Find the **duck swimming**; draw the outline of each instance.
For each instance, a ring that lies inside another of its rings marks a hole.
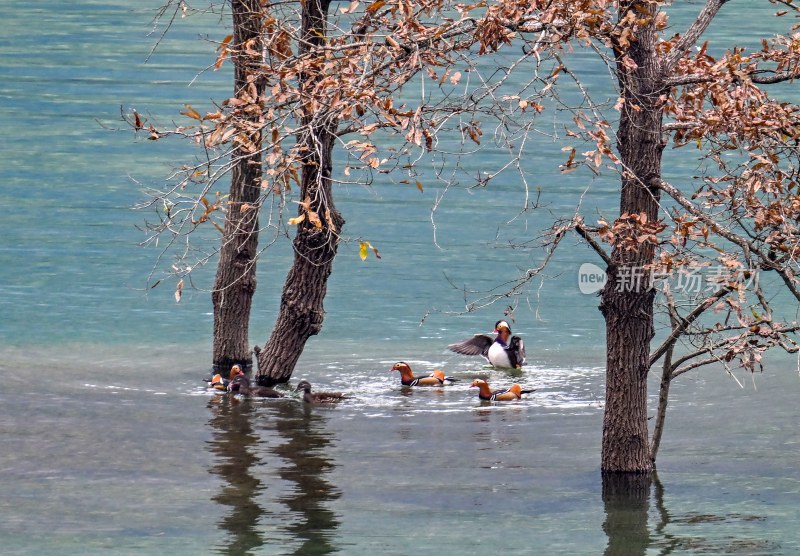
[[[521,399],[523,394],[534,392],[534,389],[529,389],[523,390],[519,384],[512,384],[509,388],[505,389],[492,391],[487,382],[481,379],[475,379],[470,386],[479,388],[479,399],[486,401],[511,401]]]
[[[410,366],[404,362],[396,362],[390,371],[399,371],[401,378],[401,384],[405,386],[442,386],[449,382],[455,382],[458,380],[451,377],[445,376],[444,372],[440,370],[434,370],[431,375],[424,377],[415,377]]]
[[[496,367],[511,368],[521,368],[525,363],[525,350],[523,340],[518,336],[513,336],[509,325],[504,319],[496,322],[494,331],[497,335],[493,338],[487,334],[476,334],[471,338],[462,342],[448,345],[449,350],[459,354],[472,356],[477,355],[483,356],[490,364]]]
[[[231,380],[227,387],[228,391],[234,393],[239,393],[246,396],[252,396],[270,398],[281,398],[285,396],[277,391],[271,388],[263,386],[252,386],[249,379],[244,373],[240,373]]]
[[[229,383],[237,376],[243,373],[240,366],[237,364],[232,366],[229,375],[227,379],[218,373],[209,378],[203,380],[208,383],[208,387],[217,390],[227,391]]]
[[[306,380],[301,380],[297,385],[295,390],[298,391],[303,390],[303,401],[308,404],[323,403],[334,403],[348,398],[348,396],[339,392],[311,392],[312,385]]]

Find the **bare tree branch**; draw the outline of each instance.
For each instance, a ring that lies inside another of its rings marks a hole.
[[[774,72],[763,70],[754,70],[747,73],[747,77],[754,83],[759,84],[776,84],[796,79],[800,77],[800,69],[792,71]],[[666,78],[665,83],[669,86],[682,86],[694,84],[709,83],[715,82],[716,78],[712,76],[696,74]]]
[[[699,304],[685,317],[677,317],[677,313],[671,316],[673,323],[672,331],[662,344],[651,353],[649,363],[651,368],[658,360],[680,337],[706,310],[715,304],[726,295],[735,289],[729,285],[725,285],[704,300]]]
[[[607,266],[612,264],[611,256],[603,248],[590,234],[590,230],[585,227],[581,221],[577,221],[574,227],[577,234],[586,241],[589,245],[603,260]]]
[[[697,42],[723,5],[730,0],[708,0],[708,1],[688,30],[684,33],[669,53],[664,59],[661,67],[662,75],[666,76],[674,69],[678,62]]]

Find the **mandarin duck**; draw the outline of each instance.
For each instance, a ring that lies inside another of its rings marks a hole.
[[[247,396],[252,396],[270,398],[281,398],[285,396],[277,391],[268,387],[256,385],[257,386],[252,386],[249,379],[245,374],[241,373],[234,378],[228,385],[228,392],[237,393]]]
[[[310,404],[321,403],[334,403],[348,398],[348,396],[340,392],[312,392],[312,385],[306,380],[301,380],[297,385],[295,390],[298,391],[303,390],[303,401]]]
[[[522,395],[534,392],[534,389],[529,389],[523,390],[519,384],[512,384],[509,388],[505,389],[492,391],[487,382],[481,379],[475,379],[470,386],[470,388],[475,387],[479,388],[479,399],[486,401],[509,401],[521,399]]]
[[[210,378],[204,379],[204,381],[208,383],[208,387],[217,390],[227,391],[229,383],[237,376],[243,373],[240,366],[237,364],[231,367],[228,378],[224,378],[219,372]]]
[[[404,362],[396,362],[390,371],[399,371],[401,378],[401,384],[405,386],[442,386],[449,382],[455,382],[458,380],[451,377],[445,376],[444,372],[438,369],[433,371],[431,375],[424,377],[415,377],[410,366]]]
[[[496,323],[494,331],[497,336],[493,338],[487,334],[476,334],[471,338],[462,342],[448,345],[449,350],[459,354],[473,356],[478,355],[483,356],[493,367],[512,368],[521,368],[525,363],[525,350],[523,340],[518,336],[512,336],[511,330],[507,321],[501,320]]]

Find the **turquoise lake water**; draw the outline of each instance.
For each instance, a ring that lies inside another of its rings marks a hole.
[[[505,308],[502,303],[465,315],[464,290],[487,290],[540,263],[541,251],[509,247],[509,239],[532,238],[557,214],[569,213],[586,186],[586,176],[557,174],[561,145],[544,138],[532,148],[528,178],[547,208],[518,215],[525,197],[513,178],[486,189],[451,188],[432,218],[431,209],[442,190],[428,174],[424,190],[379,180],[370,187],[351,185],[337,190],[337,204],[348,222],[328,292],[324,330],[309,342],[291,382],[307,377],[317,388],[349,391],[351,399],[334,408],[304,408],[289,389],[285,400],[239,400],[207,393],[201,380],[210,370],[212,265],[198,269],[180,304],[173,299],[174,282],[150,289],[172,262],[156,263],[159,247],[139,247],[146,212],[131,209],[146,199],[143,188],[160,185],[173,168],[197,155],[185,145],[134,137],[120,120],[120,109],[176,120],[185,102],[202,110],[229,94],[229,74],[199,71],[214,61],[214,41],[227,34],[215,16],[179,22],[150,55],[164,27],[151,24],[159,2],[86,1],[60,4],[1,0],[0,109],[2,173],[0,235],[0,367],[5,385],[0,396],[0,554],[342,554],[346,555],[577,554],[800,554],[798,360],[787,357],[771,358],[763,375],[736,375],[742,386],[718,368],[682,376],[674,385],[656,484],[645,493],[605,497],[599,464],[604,384],[604,331],[596,297],[579,293],[578,266],[596,259],[577,239],[567,239],[545,274],[514,300],[514,331],[525,338],[529,363],[514,375],[446,351],[447,344],[490,329]],[[288,239],[279,236],[261,258],[250,343],[263,345],[269,336],[290,256]],[[765,15],[777,9],[766,2],[733,1],[711,31],[716,36],[750,43],[783,28]],[[408,361],[419,375],[439,367],[462,380],[442,390],[404,391],[390,368],[398,360]],[[525,402],[483,406],[465,384],[480,376],[498,387],[513,380],[537,390]],[[594,182],[584,205],[612,212],[617,184],[610,176]],[[501,164],[500,153],[465,159],[467,175]],[[664,166],[669,176],[690,175],[696,168],[674,153]],[[359,260],[358,240],[364,238],[380,250],[382,259]],[[587,83],[606,96],[603,69],[587,67]],[[681,10],[699,11],[700,2],[685,2]]]

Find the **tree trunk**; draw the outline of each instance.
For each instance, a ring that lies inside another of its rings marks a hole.
[[[257,382],[265,386],[288,381],[308,339],[320,332],[324,318],[323,303],[338,246],[339,236],[345,221],[334,206],[331,181],[333,152],[336,125],[328,121],[324,110],[315,110],[309,101],[304,107],[298,141],[301,155],[301,199],[309,204],[299,206],[298,214],[306,217],[299,223],[294,243],[294,260],[285,282],[278,318],[267,345],[257,353],[258,365]],[[303,3],[302,40],[299,50],[300,55],[325,42],[327,11],[331,0],[309,0]],[[308,99],[320,76],[313,69],[299,77],[301,93],[308,92]]]
[[[233,148],[230,194],[216,277],[212,294],[214,317],[213,344],[213,363],[216,371],[226,372],[234,364],[242,365],[245,372],[252,367],[252,356],[249,346],[249,319],[252,300],[256,287],[256,261],[258,237],[258,216],[257,203],[260,196],[262,175],[260,146],[262,142],[260,133],[256,131],[250,134],[250,140],[258,147],[255,153],[240,145]],[[233,22],[232,57],[234,68],[234,90],[236,97],[247,87],[258,69],[261,59],[246,53],[243,45],[251,40],[249,51],[261,53],[261,0],[231,0]],[[257,79],[254,83],[259,98],[263,90],[263,82]],[[257,121],[259,116],[253,114],[252,121]]]
[[[667,365],[665,365],[662,374],[659,390],[659,399],[650,451],[650,458],[654,467],[664,428],[669,395],[669,390],[671,383],[671,375],[672,369]]]
[[[653,470],[649,452],[647,420],[647,377],[649,369],[650,342],[654,335],[654,292],[648,279],[654,258],[655,244],[646,241],[642,243],[635,241],[642,232],[635,221],[621,218],[621,222],[631,224],[634,249],[625,240],[624,234],[618,234],[612,250],[612,259],[608,269],[608,281],[602,292],[601,309],[606,321],[607,349],[606,395],[601,458],[601,470],[607,473],[649,473]],[[663,83],[660,77],[653,28],[651,24],[634,28],[636,39],[626,46],[617,49],[617,72],[622,96],[625,101],[621,114],[617,141],[623,168],[621,188],[620,215],[645,215],[648,223],[656,223],[659,213],[659,191],[656,185],[661,175],[661,159],[663,148],[661,133]],[[635,10],[638,20],[649,14],[654,18],[656,9],[649,1],[632,1],[619,11],[621,20],[627,10]],[[634,70],[623,59],[626,54],[636,65]]]

